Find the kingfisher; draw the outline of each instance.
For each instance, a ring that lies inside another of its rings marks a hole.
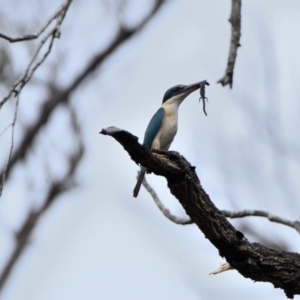
[[[153,116],[149,123],[145,132],[143,144],[146,148],[167,151],[169,148],[177,132],[178,124],[178,109],[180,105],[187,96],[201,87],[206,81],[202,81],[189,85],[177,85],[168,89],[165,93],[163,98],[162,105],[158,110]],[[133,196],[137,197],[147,169],[145,167],[141,166],[136,185],[133,191]]]

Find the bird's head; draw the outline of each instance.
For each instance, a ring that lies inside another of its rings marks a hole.
[[[164,95],[162,104],[168,101],[177,102],[181,103],[189,94],[196,90],[200,88],[202,81],[189,85],[177,85],[168,89]]]

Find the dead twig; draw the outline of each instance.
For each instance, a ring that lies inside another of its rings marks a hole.
[[[150,194],[152,197],[155,203],[160,210],[166,218],[175,223],[181,225],[186,225],[194,223],[191,219],[184,218],[180,218],[170,213],[169,209],[166,208],[162,203],[154,190],[149,184],[144,177],[142,184]]]
[[[234,68],[237,55],[237,49],[241,46],[239,40],[240,42],[241,30],[241,0],[232,0],[231,13],[229,20],[232,26],[230,47],[229,52],[229,53],[226,70],[225,71],[225,75],[217,82],[222,84],[222,86],[228,85],[229,83],[230,89],[231,87],[232,89]]]
[[[57,17],[61,15],[62,12],[67,10],[69,5],[70,4],[72,0],[66,0],[64,4],[59,7],[56,11],[45,23],[36,34],[29,34],[18,37],[11,37],[5,34],[1,33],[0,34],[0,38],[6,39],[7,40],[11,43],[26,41],[30,40],[37,39]]]
[[[2,173],[0,185],[0,196],[1,198],[2,194],[4,183],[6,179],[6,176],[9,163],[12,155],[14,144],[14,140],[15,128],[17,117],[20,95],[18,95],[16,101],[15,107],[13,120],[12,122],[7,128],[11,127],[11,141],[8,158],[6,164]]]
[[[78,121],[74,112],[70,106],[71,124],[72,128],[78,137],[78,143],[77,147],[74,147],[74,152],[69,154],[67,158],[67,165],[68,167],[64,175],[57,179],[50,182],[48,191],[40,207],[38,208],[33,208],[28,214],[22,226],[15,234],[15,245],[0,275],[0,290],[2,289],[13,268],[26,247],[33,231],[44,214],[57,199],[59,199],[58,196],[76,186],[74,178],[79,165],[84,153],[84,147],[82,139],[82,134],[79,127]]]
[[[209,273],[209,275],[215,275],[229,270],[233,269],[231,265],[230,264],[226,262],[227,263],[222,264],[219,268]]]
[[[0,109],[11,97],[13,95],[17,97],[14,116],[11,126],[12,126],[12,133],[11,144],[9,152],[8,159],[1,173],[0,192],[0,197],[1,197],[4,185],[5,180],[7,177],[10,168],[13,149],[14,147],[14,134],[15,126],[17,119],[18,107],[20,99],[20,94],[23,88],[32,77],[35,72],[38,68],[46,59],[50,53],[52,48],[53,43],[55,38],[59,38],[60,34],[60,27],[63,21],[70,4],[72,0],[66,0],[65,2],[56,12],[46,23],[42,28],[37,35],[38,36],[43,33],[53,20],[56,19],[56,26],[41,40],[30,61],[26,69],[17,81],[13,84],[8,92],[4,97],[0,103]],[[42,57],[37,61],[36,60],[41,50],[45,44],[49,39],[49,44],[47,49]]]
[[[45,101],[38,119],[26,129],[26,133],[21,140],[18,146],[14,152],[8,164],[7,168],[2,168],[0,174],[0,178],[2,178],[4,172],[6,180],[8,178],[11,170],[16,164],[19,161],[25,158],[28,150],[31,146],[37,136],[37,134],[46,123],[51,115],[60,104],[67,103],[72,92],[74,92],[84,81],[87,77],[97,70],[98,67],[121,45],[135,34],[141,30],[156,13],[164,3],[163,1],[156,1],[154,6],[152,9],[139,25],[131,29],[120,28],[114,40],[102,51],[92,58],[86,66],[64,90],[60,90]]]
[[[296,230],[300,234],[300,221],[291,221],[272,214],[268,212],[259,210],[246,210],[238,211],[234,212],[226,210],[221,210],[223,215],[228,218],[240,218],[254,216],[267,218],[269,221],[277,223],[288,226]],[[195,223],[192,220],[187,218],[183,219],[173,215],[170,212],[163,204],[157,195],[155,191],[146,180],[144,177],[143,185],[149,193],[157,206],[164,215],[166,217],[171,221],[177,224],[182,225],[186,225]]]
[[[31,78],[34,73],[37,69],[45,60],[51,51],[53,43],[55,38],[60,38],[60,27],[63,21],[67,11],[70,5],[72,0],[66,0],[65,2],[57,11],[46,23],[45,25],[40,31],[37,35],[37,37],[44,32],[46,28],[50,25],[52,21],[56,19],[56,24],[52,30],[42,39],[37,48],[32,56],[28,65],[26,69],[16,82],[12,85],[10,89],[1,101],[0,104],[0,108],[9,100],[12,95],[17,96],[21,91],[26,84]],[[49,39],[49,44],[47,49],[41,59],[34,64],[38,55],[45,44]],[[32,35],[33,38],[36,35]],[[1,36],[0,37],[3,37],[3,33]]]
[[[221,210],[224,216],[228,217],[229,218],[239,218],[253,216],[263,217],[268,219],[269,221],[285,225],[290,227],[294,229],[300,234],[300,222],[298,221],[291,221],[272,214],[268,212],[259,210],[246,210],[234,212],[229,211],[225,210]]]

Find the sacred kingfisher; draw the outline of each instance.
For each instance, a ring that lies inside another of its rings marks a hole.
[[[178,109],[183,100],[191,93],[199,88],[205,82],[201,81],[190,85],[177,85],[167,90],[163,98],[162,105],[154,115],[150,121],[146,130],[145,133],[143,144],[146,148],[150,149],[154,149],[167,151],[169,148],[177,132],[178,122]],[[142,166],[141,167],[136,185],[133,191],[133,196],[137,197],[146,172],[146,168]]]

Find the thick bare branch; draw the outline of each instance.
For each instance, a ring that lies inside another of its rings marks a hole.
[[[101,131],[102,134],[111,136],[121,144],[135,162],[144,166],[157,175],[164,176],[167,180],[171,192],[179,201],[191,219],[199,228],[210,241],[219,251],[220,256],[224,257],[228,263],[242,275],[255,281],[268,282],[272,283],[274,287],[283,289],[287,297],[291,298],[295,295],[300,294],[300,255],[296,253],[276,250],[269,248],[258,243],[250,243],[241,232],[235,229],[221,212],[214,205],[202,187],[195,171],[195,167],[191,166],[184,157],[175,152],[150,151],[138,143],[137,138],[128,132],[119,129],[115,127],[110,127]]]
[[[230,15],[229,21],[232,25],[231,38],[229,53],[227,64],[227,65],[224,76],[217,82],[220,83],[224,86],[229,84],[230,88],[232,88],[233,80],[234,68],[237,55],[237,51],[238,47],[240,47],[241,25],[241,0],[232,0],[231,13],[231,17]]]

